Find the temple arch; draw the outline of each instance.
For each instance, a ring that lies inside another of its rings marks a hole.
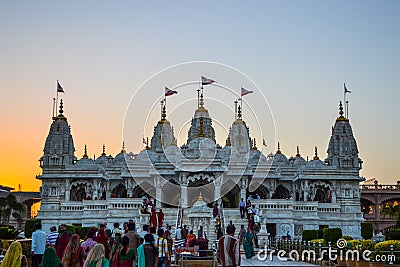
[[[272,199],[289,199],[291,196],[290,191],[283,185],[278,185],[272,196]]]

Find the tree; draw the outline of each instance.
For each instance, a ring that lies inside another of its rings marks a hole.
[[[381,209],[381,215],[386,216],[388,216],[396,219],[396,227],[400,227],[400,205],[396,202],[387,202],[385,203],[384,203]]]
[[[11,194],[9,194],[5,197],[0,197],[0,225],[8,225],[10,220],[11,215],[12,216],[17,220],[18,227],[19,229],[21,225],[24,217],[23,215],[25,210],[22,204],[18,202],[15,196]]]

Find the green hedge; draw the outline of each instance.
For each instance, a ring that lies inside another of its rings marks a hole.
[[[302,233],[302,240],[305,241],[310,241],[314,239],[318,239],[319,238],[318,234],[318,230],[303,230]]]
[[[12,229],[8,227],[0,227],[0,239],[14,239],[18,236],[19,232],[18,230]]]
[[[365,239],[371,239],[373,235],[373,226],[372,222],[363,222],[365,223],[361,223],[361,236]]]
[[[388,239],[391,240],[400,240],[400,229],[390,229],[387,235]]]
[[[80,237],[80,239],[84,239],[84,238],[87,234],[89,231],[90,227],[87,227],[75,226],[75,234],[78,234]]]
[[[31,238],[32,236],[32,234],[35,230],[35,224],[40,223],[41,223],[41,220],[39,219],[28,219],[25,224],[25,226],[24,233],[26,238]]]
[[[336,245],[337,240],[341,238],[342,236],[342,232],[341,228],[326,228],[324,229],[323,230],[323,238],[325,241],[327,245],[329,241],[332,245]]]

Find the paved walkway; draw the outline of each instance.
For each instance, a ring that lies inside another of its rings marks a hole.
[[[303,266],[305,267],[318,266],[320,265],[315,265],[303,262],[286,261],[282,261],[278,259],[274,256],[272,261],[271,262],[269,258],[265,260],[261,260],[256,257],[258,256],[256,256],[251,259],[247,259],[243,256],[242,255],[241,266],[295,266],[299,267]]]

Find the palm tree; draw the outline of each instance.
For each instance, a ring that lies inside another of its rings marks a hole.
[[[24,212],[25,210],[22,204],[18,202],[15,196],[11,194],[9,194],[5,197],[0,197],[0,225],[8,225],[10,220],[11,215],[12,216],[17,220],[18,228],[20,227],[24,218]]]

